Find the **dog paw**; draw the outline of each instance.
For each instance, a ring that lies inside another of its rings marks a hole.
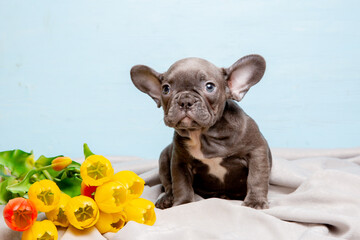
[[[243,204],[243,206],[250,207],[256,209],[268,209],[269,207],[268,203],[266,199],[258,199],[248,200],[246,198]]]
[[[155,204],[156,208],[163,209],[169,208],[173,206],[174,199],[172,194],[164,194],[160,199],[159,198]]]

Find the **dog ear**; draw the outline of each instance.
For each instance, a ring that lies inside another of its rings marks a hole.
[[[249,55],[240,59],[231,66],[230,68],[224,69],[224,72],[230,92],[230,98],[231,98],[237,101],[240,101],[251,87],[261,80],[260,79],[263,77],[265,71],[266,65],[264,58],[259,55]]]
[[[142,65],[137,65],[133,67],[132,68],[130,72],[130,73],[132,81],[137,88],[141,91],[148,94],[157,104],[157,108],[161,106],[161,84],[160,77],[161,75],[152,69],[146,66]]]

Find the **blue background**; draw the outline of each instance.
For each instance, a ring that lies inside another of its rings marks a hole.
[[[82,157],[82,144],[86,141],[95,153],[106,155],[130,155],[156,159],[160,152],[171,140],[173,131],[162,123],[162,109],[157,109],[151,98],[137,90],[131,83],[129,72],[133,65],[145,64],[162,73],[176,60],[191,56],[205,58],[220,67],[228,67],[242,56],[254,53],[261,54],[267,61],[267,70],[262,81],[251,89],[240,104],[245,111],[256,120],[271,147],[328,148],[360,146],[360,28],[359,1],[326,0],[300,1],[235,0],[227,1],[214,0],[192,1],[146,0],[98,1],[91,0],[77,1],[10,1],[0,0],[0,151],[18,148],[49,156],[63,154],[73,157]]]

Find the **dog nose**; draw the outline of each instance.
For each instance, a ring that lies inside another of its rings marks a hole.
[[[178,102],[177,102],[181,109],[183,109],[187,110],[191,108],[194,104],[196,101],[197,100],[193,97],[187,94],[186,94],[179,96]]]

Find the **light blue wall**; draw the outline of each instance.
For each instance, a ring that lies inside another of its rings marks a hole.
[[[82,156],[82,143],[87,142],[96,153],[107,155],[130,155],[156,159],[164,146],[170,142],[173,132],[162,123],[162,112],[148,96],[140,92],[132,85],[129,75],[130,68],[136,64],[146,64],[163,73],[176,60],[191,56],[206,58],[218,66],[227,67],[244,55],[254,53],[262,54],[267,59],[267,71],[262,81],[251,90],[240,104],[246,112],[255,119],[272,147],[301,147],[322,148],[351,147],[360,146],[360,28],[359,1],[327,0],[299,1],[235,0],[229,1],[213,0],[191,1],[149,0],[75,1],[14,1],[0,0],[0,151],[18,148],[49,156],[61,154],[77,157]]]

